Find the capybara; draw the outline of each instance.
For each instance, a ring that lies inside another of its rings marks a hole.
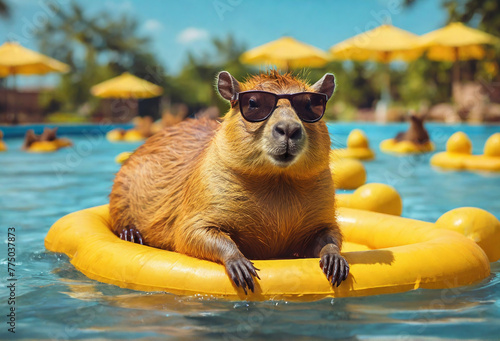
[[[221,122],[209,119],[187,120],[161,131],[150,138],[129,157],[116,176],[110,197],[110,210],[113,232],[123,239],[177,252],[223,264],[234,284],[247,292],[247,288],[254,290],[254,277],[258,278],[257,270],[249,259],[266,259],[308,257],[319,257],[322,270],[334,286],[347,278],[349,267],[346,260],[340,255],[342,237],[336,219],[333,182],[329,165],[330,139],[326,124],[321,120],[326,103],[334,91],[335,83],[333,74],[327,74],[312,86],[289,74],[283,75],[275,71],[251,77],[245,82],[240,83],[226,71],[218,74],[217,85],[220,95],[231,103],[231,108]]]
[[[402,141],[408,141],[412,142],[416,144],[423,144],[429,142],[430,140],[428,133],[423,124],[425,117],[421,117],[411,114],[410,117],[410,124],[409,129],[405,132],[401,132],[396,135],[395,140],[399,142]]]
[[[41,135],[40,136],[40,141],[55,141],[57,138],[57,133],[58,127],[52,128],[45,127]]]
[[[23,150],[27,150],[31,145],[34,142],[40,141],[40,136],[35,134],[34,130],[32,129],[30,129],[26,131],[22,147]]]

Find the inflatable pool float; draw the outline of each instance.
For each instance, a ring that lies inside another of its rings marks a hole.
[[[336,204],[340,207],[351,208],[393,215],[400,216],[402,212],[403,206],[401,197],[397,191],[391,186],[385,184],[375,183],[370,183],[362,186],[357,189],[352,193],[344,193],[336,194]]]
[[[448,139],[446,146],[446,152],[437,153],[430,160],[431,165],[447,169],[464,170],[495,171],[500,171],[500,133],[496,133],[489,137],[484,146],[484,155],[472,155],[472,143],[466,134],[462,132],[457,132]]]
[[[68,147],[73,145],[71,141],[72,140],[70,140],[66,138],[58,138],[58,139],[51,141],[36,141],[31,144],[26,150],[26,151],[36,153],[40,153],[53,152],[58,150],[62,148]]]
[[[7,146],[4,141],[0,141],[0,152],[7,151],[8,147],[7,149]]]
[[[115,162],[119,164],[123,164],[130,156],[134,152],[123,152],[119,154],[115,157]]]
[[[334,155],[330,159],[330,167],[334,181],[335,188],[340,189],[355,189],[366,183],[366,171],[364,165],[359,161],[354,159],[344,158],[339,158]]]
[[[333,297],[359,296],[394,293],[422,288],[433,289],[448,288],[472,284],[490,275],[490,261],[495,261],[499,258],[498,245],[500,241],[500,222],[489,213],[478,209],[459,209],[446,213],[435,224],[383,214],[346,208],[338,208],[339,224],[346,241],[343,247],[343,254],[350,264],[350,275],[339,287],[332,287],[319,267],[319,259],[258,260],[253,263],[260,269],[255,292],[247,295],[230,281],[222,265],[176,253],[122,241],[110,231],[109,207],[105,205],[69,214],[58,221],[52,226],[45,239],[45,245],[48,250],[68,255],[74,267],[92,279],[130,289],[145,291],[159,291],[182,295],[201,295],[239,300],[258,300],[281,299],[307,301]],[[467,237],[455,231],[471,233]]]
[[[410,141],[399,141],[399,142],[394,139],[387,139],[382,141],[379,146],[382,151],[387,153],[400,154],[412,154],[425,153],[432,152],[435,148],[433,142],[429,141],[423,144],[417,144]]]
[[[106,138],[111,142],[139,142],[145,140],[145,138],[138,130],[132,129],[125,131],[121,129],[115,129],[110,131],[106,134]]]
[[[350,133],[347,139],[347,148],[341,149],[335,149],[331,151],[339,158],[350,158],[364,160],[370,160],[374,158],[375,154],[371,148],[370,150],[368,139],[362,130],[358,129],[353,129]]]

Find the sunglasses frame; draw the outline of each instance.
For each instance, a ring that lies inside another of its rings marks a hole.
[[[287,99],[296,112],[298,117],[304,122],[309,123],[314,123],[318,121],[323,117],[326,110],[326,104],[328,101],[328,97],[325,93],[311,92],[301,92],[289,94],[278,94],[266,91],[258,90],[251,90],[247,91],[236,93],[231,101],[231,105],[233,108],[238,100],[240,112],[244,119],[250,122],[261,122],[267,120],[272,114],[276,108],[277,104],[280,99]],[[275,102],[272,109],[264,118],[257,120],[250,120],[243,115],[242,104],[239,100],[241,94],[246,94],[249,93],[263,93],[273,95]],[[322,114],[317,119],[313,120],[304,120],[297,112],[292,102],[293,97],[305,94],[309,94],[320,95],[324,96],[325,100],[325,105]]]

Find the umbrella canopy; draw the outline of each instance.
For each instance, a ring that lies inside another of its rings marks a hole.
[[[94,96],[106,98],[148,98],[160,96],[163,92],[163,88],[145,80],[139,78],[127,72],[126,72],[121,75],[98,84],[91,88],[91,92]]]
[[[3,77],[11,75],[39,75],[54,72],[66,72],[70,69],[68,65],[44,55],[21,46],[15,42],[7,42],[0,46],[0,76]]]
[[[427,49],[427,57],[432,60],[443,61],[450,61],[478,59],[483,59],[485,55],[482,45],[487,44],[496,44],[500,42],[500,39],[484,32],[468,27],[460,22],[455,22],[444,27],[428,33],[421,37],[421,45]]]
[[[330,50],[333,59],[340,60],[373,61],[387,64],[393,60],[411,61],[420,57],[424,50],[420,45],[420,41],[418,36],[411,33],[388,24],[384,24],[374,29],[357,35],[333,46]],[[382,88],[381,101],[377,102],[376,115],[378,121],[386,121],[388,103],[390,102],[390,80],[388,66],[387,66],[386,78]]]
[[[283,69],[306,67],[320,67],[327,63],[330,58],[324,51],[315,47],[301,42],[289,37],[284,37],[252,49],[242,54],[240,59],[243,63],[256,65],[271,64]]]
[[[384,24],[372,30],[357,35],[333,46],[330,51],[334,59],[341,60],[372,61],[388,63],[394,60],[411,61],[416,59],[422,54],[424,49],[420,45],[420,41],[418,36],[411,33],[388,24]]]
[[[448,24],[448,25],[440,29],[427,33],[421,37],[421,45],[427,49],[427,57],[432,60],[441,61],[450,61],[454,63],[453,67],[452,84],[453,91],[454,96],[459,96],[455,89],[457,89],[460,78],[459,60],[483,59],[485,55],[482,45],[487,44],[496,44],[500,42],[500,39],[481,31],[469,27],[458,22]]]

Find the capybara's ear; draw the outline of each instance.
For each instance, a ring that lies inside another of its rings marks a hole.
[[[312,86],[312,89],[316,92],[323,93],[327,95],[329,100],[332,96],[335,88],[335,79],[334,75],[330,73],[326,73],[323,77]]]
[[[425,118],[415,115],[417,114],[411,113],[410,116],[410,118],[413,122],[418,123],[422,123],[424,119]]]
[[[218,74],[217,79],[217,88],[220,95],[225,99],[229,101],[233,99],[236,93],[240,93],[240,89],[238,81],[227,71],[223,71]]]

